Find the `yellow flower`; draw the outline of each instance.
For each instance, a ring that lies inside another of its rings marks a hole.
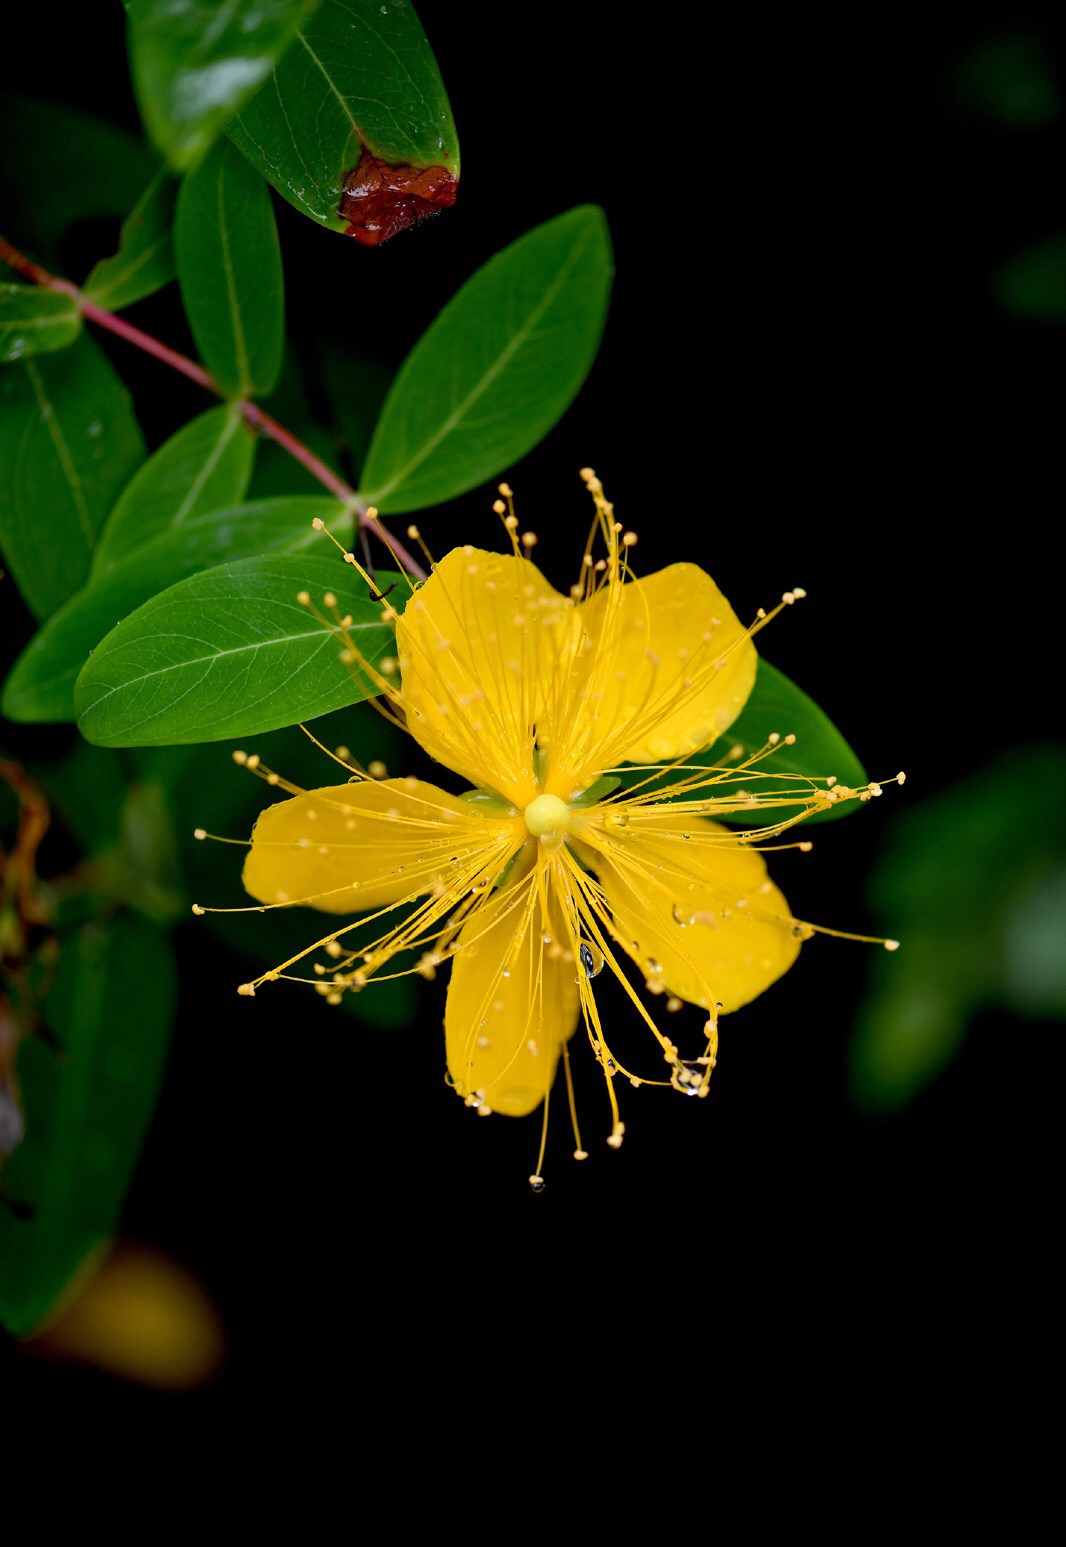
[[[304,792],[258,769],[292,794],[259,816],[243,872],[245,888],[264,905],[308,905],[330,915],[362,914],[241,990],[248,994],[317,953],[312,981],[329,1002],[396,972],[434,973],[451,961],[445,1025],[449,1079],[469,1107],[521,1117],[546,1102],[562,1057],[573,1106],[567,1043],[582,1025],[605,1075],[611,1110],[610,1145],[622,1143],[617,1082],[670,1084],[689,1095],[705,1096],[717,1053],[719,1016],[751,1001],[788,970],[813,928],[794,919],[756,847],[836,800],[870,794],[797,777],[790,793],[758,794],[778,736],[754,755],[719,768],[687,761],[729,729],[753,688],[757,660],[752,638],[768,616],[745,628],[711,578],[696,566],[680,562],[638,581],[631,573],[633,533],[623,533],[595,475],[584,472],[597,507],[578,582],[566,596],[556,592],[527,556],[537,539],[529,532],[520,539],[507,485],[498,504],[514,550],[506,555],[464,547],[446,554],[398,612],[385,603],[396,628],[397,658],[377,669],[361,658],[342,618],[333,619],[345,659],[373,677],[382,706],[430,755],[474,787],[458,796],[421,779],[376,777],[343,754],[346,782]],[[607,1042],[594,980],[604,965],[616,976],[656,1043],[653,1074],[623,1067]],[[701,1011],[696,1045],[685,1058],[654,1012],[688,1003]],[[735,832],[714,819],[739,807],[776,807],[765,826]]]

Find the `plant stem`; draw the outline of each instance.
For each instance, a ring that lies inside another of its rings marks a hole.
[[[38,285],[71,296],[86,319],[167,365],[204,389],[222,398],[226,396],[211,376],[201,365],[116,315],[96,306],[73,284],[55,276],[13,247],[4,237],[0,235],[0,260],[25,278]],[[400,542],[382,527],[373,508],[367,507],[357,492],[333,471],[307,446],[256,403],[242,398],[236,405],[247,423],[260,434],[271,439],[297,461],[329,492],[350,507],[360,526],[374,535],[392,554],[398,563],[415,579],[426,580],[426,571]]]

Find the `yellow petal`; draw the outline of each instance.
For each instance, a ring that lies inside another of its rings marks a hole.
[[[730,1011],[750,1002],[787,970],[796,959],[800,945],[785,897],[768,878],[765,864],[758,852],[740,846],[735,836],[718,824],[696,817],[684,821],[690,838],[628,832],[610,847],[610,860],[599,852],[593,861],[624,946],[650,982],[689,1002]]]
[[[579,1015],[577,972],[563,923],[553,905],[545,915],[534,878],[497,894],[463,928],[448,990],[445,1021],[448,1067],[459,1094],[479,1093],[490,1110],[520,1117],[534,1110],[545,1098],[552,1083],[563,1043],[573,1034]]]
[[[757,654],[735,613],[710,576],[694,564],[678,563],[629,584],[606,586],[580,608],[578,618],[593,645],[582,690],[582,709],[560,751],[560,760],[576,773],[590,766],[602,769],[623,761],[649,763],[673,760],[712,742],[736,719],[754,684]]]
[[[533,778],[534,725],[551,677],[564,620],[572,614],[571,603],[552,589],[535,566],[526,560],[465,547],[449,552],[409,601],[397,625],[397,645],[402,674],[402,701],[411,733],[431,755],[478,786],[494,789],[523,806],[537,793]]]
[[[243,872],[244,886],[262,902],[303,902],[327,912],[341,914],[373,909],[432,889],[439,879],[447,879],[450,859],[488,841],[503,824],[492,823],[474,807],[428,783],[411,778],[360,782],[312,790],[264,809],[257,821]]]

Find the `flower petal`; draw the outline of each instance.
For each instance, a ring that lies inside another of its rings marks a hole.
[[[684,822],[690,837],[636,833],[610,845],[610,859],[599,851],[593,861],[623,945],[650,981],[682,999],[708,1008],[718,1003],[725,1012],[752,1001],[789,968],[797,957],[800,942],[785,897],[768,878],[765,863],[757,851],[741,846],[728,828],[696,817]]]
[[[479,1091],[488,1107],[507,1116],[522,1116],[534,1110],[545,1098],[551,1086],[562,1047],[576,1029],[579,1007],[575,965],[562,921],[551,907],[546,917],[534,876],[528,883],[497,893],[468,921],[461,934],[448,991],[445,1022],[448,1067],[458,1093],[465,1096]]]
[[[529,561],[467,547],[449,552],[410,599],[397,625],[397,646],[402,675],[402,701],[410,731],[428,753],[478,786],[494,789],[522,806],[537,794],[533,776],[534,727],[557,656],[564,621],[573,609]]]
[[[578,617],[593,647],[582,695],[589,709],[578,717],[560,757],[569,768],[609,768],[620,762],[652,763],[678,758],[712,742],[727,729],[740,712],[753,686],[758,655],[741,623],[714,581],[698,566],[680,562],[626,585],[606,585],[579,609]]]
[[[343,914],[372,909],[428,891],[448,875],[450,858],[469,855],[473,846],[492,841],[497,829],[507,832],[508,825],[492,821],[474,807],[428,783],[411,778],[351,783],[309,791],[266,808],[257,819],[243,873],[244,886],[260,902],[303,902],[329,913]]]

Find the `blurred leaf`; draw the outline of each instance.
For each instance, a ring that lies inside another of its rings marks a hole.
[[[286,349],[282,372],[275,390],[260,404],[339,475],[344,473],[338,462],[337,444],[315,415],[309,401],[300,362],[292,349]],[[258,447],[255,469],[249,493],[253,500],[291,495],[307,495],[322,488],[304,466],[273,440],[263,436]]]
[[[972,1017],[985,1007],[1006,1006],[1026,1015],[1052,1016],[1066,1009],[1066,973],[1062,945],[1066,913],[1066,749],[1040,746],[1019,749],[951,788],[895,815],[870,884],[871,904],[886,933],[902,942],[900,952],[876,960],[867,997],[858,1017],[849,1057],[852,1093],[858,1103],[873,1110],[894,1110],[916,1095],[956,1054]],[[1033,820],[1038,799],[1042,820]]]
[[[1016,1013],[1029,1017],[1066,1018],[1066,869],[1061,866],[1048,875],[1043,876],[1014,900],[1007,911],[1004,922],[1003,999]]]
[[[376,691],[368,679],[350,673],[340,661],[337,640],[296,598],[306,588],[321,607],[323,594],[334,593],[341,611],[354,618],[349,632],[368,661],[375,662],[395,648],[392,631],[381,622],[381,607],[367,599],[367,588],[351,567],[324,557],[294,556],[245,559],[192,576],[140,607],[97,647],[78,680],[75,696],[83,735],[100,745],[155,745],[214,740],[279,728],[358,701]]]
[[[850,1087],[854,1101],[869,1111],[890,1112],[903,1106],[950,1064],[964,1041],[969,1019],[969,1004],[953,983],[945,982],[935,946],[911,939],[902,952],[878,964],[873,978],[877,987],[871,992],[857,1021],[850,1051]]]
[[[172,924],[187,912],[188,904],[181,882],[180,856],[166,794],[158,784],[137,782],[131,786],[121,812],[120,842],[110,861],[107,892],[160,924]]]
[[[993,284],[998,300],[1006,312],[1020,320],[1055,323],[1066,323],[1066,237],[1060,236],[1036,243],[1003,264],[994,276]]]
[[[317,517],[341,532],[350,521],[343,506],[331,498],[295,497],[219,510],[205,510],[138,548],[76,595],[42,627],[15,664],[3,690],[2,709],[9,719],[20,722],[51,722],[75,720],[74,684],[95,646],[138,607],[185,577],[240,558],[275,552],[296,552],[322,545],[322,537],[310,524]]]
[[[173,246],[173,224],[178,185],[164,171],[158,171],[122,224],[117,254],[97,263],[81,288],[87,299],[103,309],[118,311],[154,293],[176,277],[176,267]]]
[[[721,793],[726,798],[735,797],[739,787],[758,794],[760,801],[777,794],[783,799],[808,792],[793,776],[798,775],[823,781],[832,775],[840,784],[855,787],[867,783],[866,772],[842,735],[815,702],[763,657],[759,656],[754,687],[738,719],[709,750],[684,759],[686,766],[710,767],[735,765],[744,758],[729,756],[739,746],[747,757],[765,746],[771,734],[796,736],[795,745],[778,744],[777,749],[760,765],[761,775],[738,771],[735,783],[723,783]],[[783,805],[779,811],[741,808],[733,812],[716,813],[715,820],[743,827],[789,817],[792,813]],[[619,769],[624,784],[642,783],[642,790],[667,789],[678,776],[670,773],[644,784],[646,776],[638,767],[630,770]],[[804,819],[804,827],[813,822],[837,819],[861,808],[858,802],[851,801]]]
[[[352,475],[357,481],[394,374],[378,362],[326,339],[320,341],[317,352],[319,376],[326,393],[340,440],[350,456]]]
[[[124,218],[156,170],[155,156],[133,136],[114,125],[61,105],[2,93],[0,97],[0,142],[9,149],[0,160],[0,208],[17,244],[47,262],[54,262],[60,238],[79,219],[104,216]]]
[[[458,291],[413,349],[396,377],[375,432],[362,479],[366,499],[387,514],[412,511],[453,498],[511,466],[542,439],[574,399],[592,364],[603,330],[611,279],[611,249],[603,212],[585,205],[541,225],[492,258]]]
[[[958,63],[952,83],[952,93],[959,106],[1009,128],[1040,128],[1054,123],[1061,113],[1061,100],[1044,40],[1032,29],[1020,27],[995,33],[983,39]]]
[[[0,514],[0,546],[30,610],[40,619],[53,612],[86,581],[95,539],[117,496],[145,455],[143,442],[126,389],[91,339],[84,335],[63,352],[16,365],[0,372]]]
[[[363,147],[386,163],[420,167],[443,166],[457,179],[459,172],[458,143],[446,93],[431,50],[409,0],[383,5],[377,0],[324,0],[313,19],[297,31],[296,40],[268,80],[228,126],[230,137],[257,170],[296,208],[321,224],[342,232],[347,223],[339,213],[346,177],[359,163]]]
[[[25,357],[67,348],[78,336],[82,325],[81,314],[73,296],[31,285],[0,283],[0,363],[12,362]]]
[[[198,168],[188,175],[179,194],[175,237],[179,280],[189,322],[203,361],[223,392],[232,398],[269,393],[279,379],[284,343],[284,300],[280,248],[268,189],[234,148],[223,140],[213,148]]]
[[[182,428],[147,460],[120,495],[101,533],[93,561],[94,579],[126,560],[135,549],[200,514],[237,505],[243,497],[250,479],[256,439],[236,408],[223,405],[203,413]]]
[[[54,1310],[70,1282],[94,1248],[113,1232],[156,1099],[169,1036],[175,993],[174,967],[168,941],[145,919],[123,914],[107,927],[90,925],[63,943],[56,978],[43,1006],[46,1020],[62,1051],[53,1051],[41,1037],[30,1037],[22,1047],[18,1065],[27,1118],[27,1135],[4,1167],[6,1197],[34,1215],[23,1219],[0,1203],[0,1319],[16,1337],[30,1333]]]
[[[80,737],[76,737],[69,751],[62,757],[28,763],[27,770],[43,790],[50,804],[87,853],[117,839],[127,787],[119,756],[113,752],[91,746]]]
[[[186,170],[198,160],[229,121],[237,107],[260,86],[292,40],[296,26],[314,10],[315,0],[206,0],[125,0],[129,21],[131,68],[138,101],[149,134],[177,171]]]

